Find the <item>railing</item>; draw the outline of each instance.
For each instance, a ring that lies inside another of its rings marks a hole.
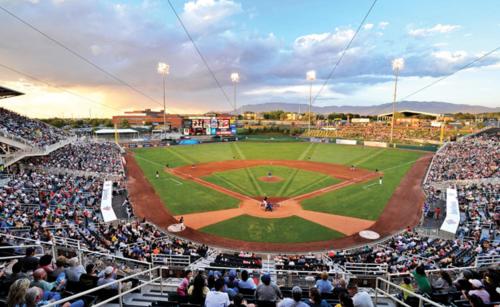
[[[412,307],[399,298],[394,292],[403,293],[408,293],[411,297],[416,297],[419,301],[418,307],[422,307],[425,301],[426,305],[430,305],[438,307],[442,307],[442,305],[435,302],[421,295],[408,290],[400,286],[382,278],[377,277],[376,281],[375,292],[375,300],[374,305],[377,306],[379,297],[379,294],[381,294],[385,297],[390,299],[406,307]]]
[[[388,270],[388,265],[386,264],[363,263],[354,263],[346,262],[344,265],[346,271],[350,273],[355,275],[370,276],[379,275],[383,275],[387,274]]]
[[[23,144],[30,147],[34,145],[27,140],[21,137],[17,136],[2,129],[0,129],[0,136],[7,138],[12,140]]]
[[[479,255],[481,256],[476,256],[475,263],[475,267],[479,268],[480,267],[488,266],[493,265],[498,265],[500,262],[500,255]]]
[[[437,269],[427,270],[425,271],[430,283],[432,284],[434,280],[440,277],[441,272],[445,272],[449,274],[453,281],[462,271],[469,270],[473,270],[477,268],[474,266],[467,267],[453,267]],[[401,284],[405,277],[411,277],[413,272],[405,272],[391,273],[387,275],[387,280],[396,284]]]
[[[158,264],[173,268],[183,268],[189,266],[191,263],[191,256],[189,255],[180,255],[164,254],[160,254],[154,255],[154,254],[151,256],[153,265]]]
[[[69,169],[68,168],[48,167],[43,167],[39,166],[39,167],[26,166],[26,168],[30,168],[36,170],[45,172],[51,174],[65,174],[83,177],[89,177],[100,178],[104,180],[110,180],[115,182],[119,181],[124,178],[123,175],[117,174],[110,174],[98,172]]]
[[[99,291],[111,287],[109,286],[117,285],[118,289],[118,294],[100,302],[92,306],[98,307],[118,299],[120,306],[123,306],[123,297],[127,294],[140,289],[145,286],[155,283],[158,281],[160,282],[160,290],[162,295],[163,292],[162,270],[167,269],[163,267],[159,266],[147,270],[142,272],[136,273],[100,286],[93,288],[89,290],[78,293],[48,304],[44,307],[58,306],[64,303],[76,300],[84,296],[93,294]],[[159,276],[143,282],[137,286],[124,291],[122,283],[134,278],[147,274],[151,275],[155,270],[160,272]]]
[[[42,245],[38,244],[33,244],[35,245],[26,245],[6,246],[0,246],[0,251],[3,250],[13,250],[13,251],[21,249],[25,249],[30,247],[35,248],[35,255],[37,256],[41,256],[45,254],[45,251]],[[24,258],[26,254],[21,254],[23,255],[19,254],[18,255],[14,254],[13,255],[0,257],[0,261],[1,261]],[[37,249],[41,250],[41,252],[37,252]]]

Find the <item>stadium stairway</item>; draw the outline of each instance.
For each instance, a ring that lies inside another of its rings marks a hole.
[[[178,304],[175,292],[167,292],[164,286],[163,295],[161,291],[160,286],[152,285],[149,285],[142,287],[140,292],[134,292],[124,295],[123,300],[123,307],[137,307],[160,306],[175,306]],[[119,303],[109,303],[102,306],[111,307],[120,307]]]

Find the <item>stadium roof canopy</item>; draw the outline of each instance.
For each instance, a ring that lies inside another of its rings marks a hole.
[[[23,95],[25,94],[14,90],[9,89],[5,87],[0,86],[0,99],[15,97],[18,96]]]
[[[433,113],[420,111],[410,110],[402,110],[396,112],[402,114],[406,117],[408,117],[418,115],[424,115],[433,117],[437,118],[442,117],[442,114]],[[389,113],[383,113],[376,116],[378,117],[392,117],[392,112],[387,112]]]
[[[115,132],[119,134],[134,133],[138,133],[138,131],[137,130],[129,129],[116,129],[110,128],[108,129],[101,129],[94,132],[97,134],[114,134]]]

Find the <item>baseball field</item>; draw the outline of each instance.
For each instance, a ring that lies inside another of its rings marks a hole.
[[[253,246],[273,247],[281,244],[306,245],[312,242],[327,242],[331,245],[356,237],[359,231],[367,229],[376,230],[384,236],[384,225],[389,233],[416,219],[405,214],[419,215],[420,197],[419,182],[430,159],[424,152],[394,149],[331,144],[297,142],[233,142],[135,149],[128,156],[129,170],[135,178],[130,185],[148,185],[148,187],[132,187],[131,197],[141,194],[139,214],[151,218],[157,223],[162,224],[158,216],[165,214],[176,219],[183,217],[190,236],[197,234],[202,238],[232,242],[246,242]],[[262,204],[264,196],[272,206],[273,211],[266,211]],[[148,199],[162,204],[163,208],[148,207]],[[152,187],[153,194],[145,190]],[[134,164],[140,171],[134,171]],[[400,210],[400,216],[393,216]],[[151,198],[143,197],[149,193]]]

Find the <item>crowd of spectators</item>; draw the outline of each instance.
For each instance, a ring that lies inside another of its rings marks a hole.
[[[23,139],[32,145],[35,146],[41,147],[54,144],[67,138],[69,134],[62,130],[44,123],[40,121],[34,120],[3,108],[0,108],[0,131]]]
[[[46,167],[60,168],[117,175],[124,176],[124,170],[120,149],[115,143],[105,142],[79,142],[74,144],[70,144],[59,149],[46,156],[42,157],[32,158],[27,161],[28,162]]]
[[[294,255],[290,256],[278,255],[274,257],[276,269],[283,270],[308,271],[321,271],[329,269],[327,265],[319,255],[308,254],[304,255]]]
[[[437,153],[431,166],[429,174],[428,181],[435,182],[451,180],[479,179],[483,178],[500,177],[500,133],[485,133],[474,136],[464,138],[460,141],[449,143]]]
[[[391,129],[390,125],[378,123],[372,123],[367,125],[345,125],[337,126],[332,130],[311,130],[310,132],[306,132],[303,136],[312,137],[331,138],[360,139],[365,140],[386,142],[390,141]],[[409,127],[395,126],[393,132],[393,139],[399,142],[424,141],[426,140],[439,141],[441,136],[441,129],[437,127]],[[449,138],[452,134],[452,130],[445,132],[444,138]]]
[[[345,280],[341,279],[330,281],[326,272],[316,276],[316,287],[304,288],[298,286],[288,287],[278,284],[269,273],[264,273],[257,277],[252,278],[247,270],[236,271],[232,269],[224,271],[202,271],[195,273],[189,270],[184,272],[184,277],[178,286],[176,295],[168,298],[181,303],[188,303],[206,307],[225,306],[269,306],[288,307],[292,306],[301,307],[315,306],[322,307],[336,306],[355,307],[374,307],[373,302],[369,294],[359,289],[355,283],[347,284]]]

